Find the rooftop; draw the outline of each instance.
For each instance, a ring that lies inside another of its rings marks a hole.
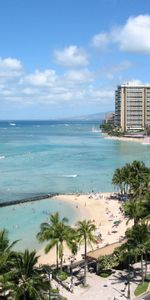
[[[119,242],[116,242],[109,245],[107,245],[101,248],[99,248],[95,250],[91,251],[87,253],[87,258],[95,260],[98,260],[100,256],[101,257],[107,255],[109,255],[113,254],[114,250],[119,247],[126,242],[126,239],[123,240]]]

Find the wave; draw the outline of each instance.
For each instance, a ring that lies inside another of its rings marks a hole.
[[[146,138],[144,138],[144,140],[142,144],[145,145],[150,145],[150,138],[148,137]]]
[[[70,174],[68,175],[62,175],[61,177],[71,178],[75,178],[79,175],[75,174]]]
[[[101,129],[98,129],[94,127],[93,126],[91,131],[93,132],[97,132],[101,133]]]
[[[3,156],[0,156],[0,159],[5,159],[5,156],[1,155]]]

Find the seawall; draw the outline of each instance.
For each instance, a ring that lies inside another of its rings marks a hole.
[[[58,195],[58,193],[51,193],[49,194],[36,196],[22,199],[15,200],[11,201],[7,201],[0,203],[0,207],[4,207],[8,206],[17,205],[19,204],[31,202],[38,201],[49,198],[53,197]]]

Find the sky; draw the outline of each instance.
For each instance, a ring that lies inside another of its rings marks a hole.
[[[117,85],[128,82],[150,84],[150,0],[144,0],[0,0],[0,120],[33,119],[52,119],[65,118],[102,112],[114,111],[114,93]]]

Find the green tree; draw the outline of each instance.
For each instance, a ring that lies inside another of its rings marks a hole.
[[[118,168],[115,170],[115,172],[112,179],[112,182],[120,191],[122,195],[124,190],[124,184],[125,186],[124,181],[124,175],[122,171],[122,169]]]
[[[6,229],[2,229],[1,231],[0,229],[0,277],[1,293],[5,294],[6,287],[5,286],[11,276],[12,272],[13,261],[12,260],[15,254],[14,250],[13,252],[13,246],[18,242],[16,241],[10,243],[8,236],[8,232]]]
[[[150,173],[150,169],[146,167],[144,163],[139,161],[134,160],[130,166],[129,178],[130,184],[130,188],[133,193],[133,195],[135,198],[139,198],[140,197],[146,192],[147,188],[149,185]]]
[[[127,224],[130,220],[133,220],[134,221],[134,225],[137,225],[142,218],[145,217],[146,212],[146,208],[144,207],[143,202],[139,200],[140,201],[127,201],[123,206],[125,216],[128,218]]]
[[[79,243],[84,243],[84,262],[85,260],[84,267],[84,287],[86,284],[86,280],[87,262],[87,246],[89,243],[92,247],[92,243],[96,243],[96,235],[95,237],[94,232],[96,228],[95,224],[93,224],[89,219],[88,221],[84,220],[82,221],[78,221],[76,225],[77,231],[77,235]]]
[[[112,183],[118,187],[121,191],[121,193],[125,192],[131,194],[133,199],[138,199],[146,193],[149,187],[150,183],[150,168],[147,168],[143,162],[138,161],[134,160],[131,164],[127,164],[123,167],[121,168],[117,168],[114,173],[112,180]]]
[[[118,266],[119,262],[117,255],[113,254],[111,255],[104,255],[104,256],[99,258],[98,260],[100,269],[104,270],[108,270],[113,268],[117,266]]]
[[[134,253],[136,258],[139,254],[141,258],[141,272],[142,282],[144,281],[143,262],[143,256],[146,252],[148,250],[148,246],[150,243],[150,229],[148,225],[146,224],[136,224],[138,225],[134,225],[131,229],[127,229],[126,234],[127,240],[128,238],[127,244]]]
[[[150,190],[147,190],[147,191],[143,197],[143,201],[142,204],[145,210],[144,219],[142,220],[147,221],[150,219]]]
[[[11,289],[12,296],[14,300],[38,300],[45,299],[44,292],[48,291],[49,283],[46,278],[44,278],[41,274],[41,272],[36,266],[39,257],[37,256],[36,255],[36,251],[29,252],[29,250],[25,250],[24,253],[17,253],[13,260],[14,264],[13,273],[11,277],[11,278],[7,284],[7,288]]]
[[[75,231],[67,224],[69,219],[65,218],[60,219],[59,213],[56,213],[50,216],[50,223],[42,223],[40,226],[40,231],[37,235],[37,237],[40,242],[47,241],[49,242],[45,248],[45,253],[48,253],[55,245],[56,247],[56,258],[57,270],[58,268],[58,257],[60,258],[60,262],[61,270],[62,270],[63,263],[64,247],[64,243],[66,243],[69,248],[72,252],[74,254],[76,253],[77,249],[77,244],[75,238]]]
[[[58,265],[59,247],[59,240],[57,234],[57,229],[59,225],[60,221],[62,222],[68,222],[68,219],[64,218],[61,220],[60,219],[60,217],[58,213],[55,213],[51,215],[50,214],[49,221],[47,224],[46,222],[41,224],[40,227],[40,231],[37,235],[38,240],[41,242],[48,241],[48,243],[46,247],[45,248],[45,253],[47,253],[54,247],[56,247],[56,262],[57,268],[58,270]]]

